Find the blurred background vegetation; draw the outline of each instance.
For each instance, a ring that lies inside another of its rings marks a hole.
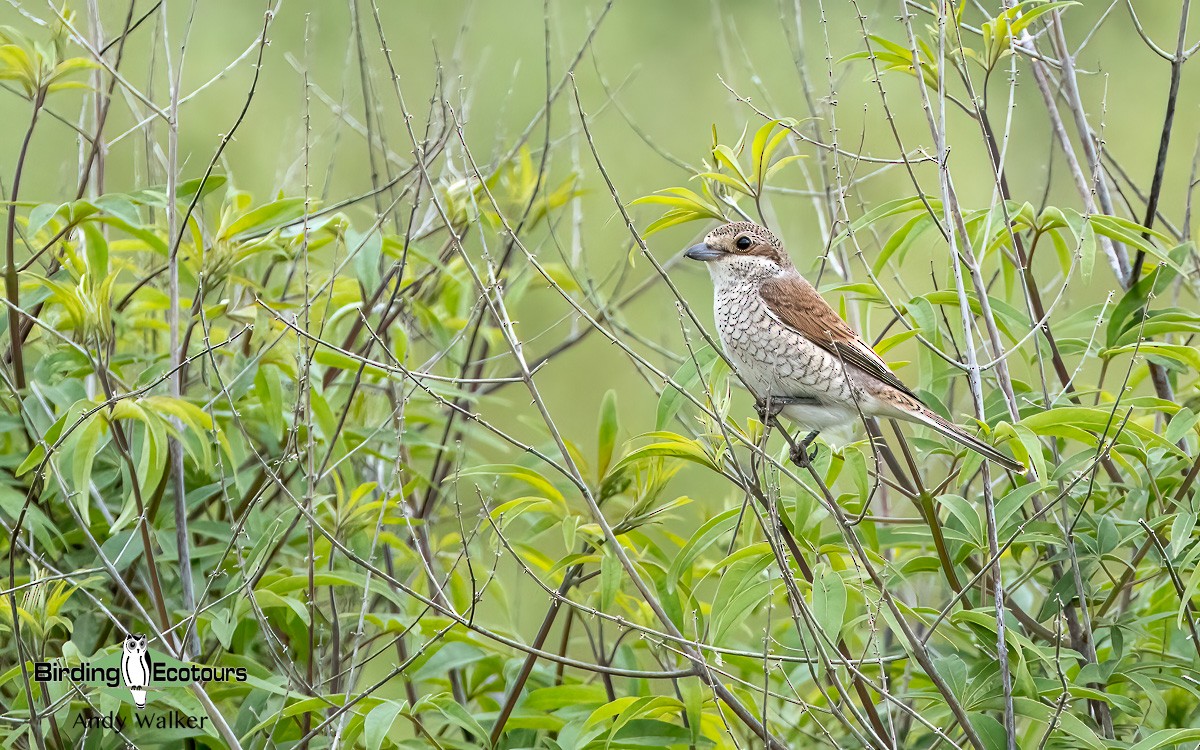
[[[863,50],[858,10],[874,32],[899,14],[893,2],[836,3],[730,2],[615,3],[575,72],[607,167],[626,200],[688,180],[690,173],[656,153],[660,150],[698,168],[712,143],[711,126],[732,144],[755,117],[729,88],[775,116],[811,117],[797,73],[796,49],[805,55],[816,96],[829,99],[824,36],[835,60]],[[305,92],[301,69],[324,95],[312,94],[312,183],[323,199],[331,202],[370,190],[370,164],[364,138],[349,136],[329,101],[362,122],[363,101],[348,5],[299,1],[280,8],[264,58],[264,77],[237,137],[224,151],[236,187],[259,196],[298,193],[303,179],[299,165],[304,140]],[[448,99],[464,111],[466,139],[486,152],[515,139],[538,113],[546,97],[543,4],[534,0],[502,3],[436,2],[379,3],[379,12],[393,46],[393,60],[413,109],[426,109],[439,63],[445,72]],[[1083,99],[1103,130],[1106,150],[1144,186],[1153,172],[1170,65],[1140,43],[1123,3],[1063,16],[1074,39],[1090,32],[1106,10],[1113,20],[1098,27],[1078,61]],[[1070,179],[1037,111],[1041,100],[1031,80],[1018,85],[1007,172],[1016,199],[1039,202],[1050,179],[1049,204],[1077,201]],[[261,30],[262,9],[252,2],[218,2],[194,15],[181,88],[188,93],[209,82],[249,48]],[[182,106],[180,141],[184,177],[199,177],[219,139],[241,110],[252,70],[246,59]],[[628,252],[629,237],[594,166],[564,147],[550,158],[551,183],[579,172],[588,263],[607,270]],[[844,142],[864,154],[894,158],[895,143],[865,65],[835,65],[838,122]],[[1180,133],[1173,139],[1163,207],[1181,213],[1189,177],[1200,83],[1183,75],[1179,95]],[[61,158],[65,125],[52,124],[36,135],[30,149],[38,167],[25,177],[30,199],[51,198],[78,173],[76,162]],[[551,66],[555,84],[604,9],[604,3],[573,2],[551,6]],[[824,244],[811,199],[779,200],[776,218],[799,269],[815,269]],[[631,370],[615,365],[603,387],[578,391],[567,377],[546,382],[545,393],[574,427],[587,425],[607,387],[631,386],[641,381]],[[147,167],[143,138],[131,135],[113,149],[105,178],[114,190],[145,184]],[[986,152],[974,121],[951,111],[949,123],[954,165],[986,165]],[[850,200],[865,203],[910,195],[912,185],[902,169],[891,169],[858,186]],[[1180,14],[1170,3],[1135,4],[1144,31],[1167,48],[1173,40]],[[381,125],[398,156],[409,153],[382,63],[373,84],[383,102]],[[667,336],[677,332],[671,299],[648,294],[630,312]],[[955,176],[965,206],[989,202],[994,181],[986,168],[962,168]],[[616,364],[601,341],[584,343],[561,360],[562,369]],[[899,131],[918,134],[908,146],[932,148],[924,134],[924,115],[917,106],[894,106]],[[707,310],[708,283],[702,269],[681,269],[679,283],[702,314]],[[648,240],[663,258],[688,244],[701,230],[687,226]],[[572,103],[563,98],[554,107],[550,129],[555,140],[579,130]],[[128,50],[134,71],[156,70],[162,49],[139,43]],[[13,126],[0,133],[3,152],[13,159],[24,131]],[[631,410],[653,405],[653,393],[630,387]],[[124,9],[99,5],[108,29],[119,27]],[[115,107],[114,133],[124,133],[138,121]],[[75,112],[84,93],[63,92],[57,106]],[[0,7],[0,22],[22,24],[19,10]],[[905,103],[914,93],[898,79],[888,84]],[[170,18],[179,36],[187,20],[187,4]],[[369,68],[380,44],[373,35],[365,40]],[[22,105],[14,98],[5,108],[19,122]],[[916,285],[927,280],[927,263],[909,279]],[[369,204],[348,209],[367,217]],[[155,85],[166,86],[162,69]],[[37,15],[42,9],[17,3]]]
[[[1128,292],[1077,219],[1032,267],[1088,413],[1073,411],[1044,358],[1005,239],[974,245],[1000,310],[1025,433],[1015,432],[997,380],[984,376],[988,431],[1038,470],[1038,478],[990,476],[920,434],[909,479],[881,480],[865,443],[824,455],[812,477],[785,465],[778,434],[754,449],[763,429],[675,297],[639,246],[640,238],[709,332],[711,287],[704,270],[671,261],[713,225],[711,220],[645,232],[665,207],[634,200],[679,185],[703,193],[697,173],[720,168],[712,147],[750,142],[769,116],[797,121],[778,154],[803,155],[773,176],[764,201],[716,206],[730,219],[741,209],[779,232],[800,269],[873,338],[889,333],[887,360],[961,424],[972,416],[966,376],[893,323],[880,291],[901,302],[910,325],[950,352],[961,332],[956,299],[912,300],[952,286],[946,243],[927,227],[870,277],[866,272],[922,211],[914,180],[941,213],[937,151],[914,79],[900,70],[874,79],[865,35],[909,48],[902,7],[925,44],[936,43],[938,4],[826,0],[675,2],[302,2],[138,2],[105,127],[105,153],[82,192],[122,196],[90,218],[57,208],[75,199],[81,164],[110,71],[82,65],[64,78],[84,85],[50,93],[21,160],[32,105],[6,57],[0,178],[6,198],[23,161],[17,217],[22,300],[50,301],[25,356],[31,384],[20,388],[6,369],[5,525],[23,522],[25,547],[10,543],[1,695],[10,746],[107,747],[112,738],[83,735],[69,723],[84,709],[129,708],[121,692],[27,684],[17,661],[113,651],[120,634],[197,621],[154,647],[198,661],[254,665],[255,685],[163,690],[166,705],[229,723],[186,739],[202,746],[528,747],[783,746],[1167,747],[1200,740],[1195,626],[1196,494],[1195,260],[1189,225],[1200,81],[1183,65],[1174,124],[1145,279],[1166,268],[1156,333],[1176,406],[1151,384],[1147,359],[1127,349],[1147,298]],[[1061,17],[1087,119],[1101,140],[1121,233],[1134,254],[1158,153],[1172,67],[1137,31],[1171,54],[1181,25],[1176,4],[1118,1],[1056,4],[1030,28],[1050,66],[1068,137],[1088,172],[1046,20]],[[1011,211],[1087,213],[1024,56],[998,61],[985,104],[1003,141]],[[172,70],[181,63],[177,163],[180,182],[213,175],[202,201],[181,189],[178,214],[193,210],[204,229],[179,238],[181,299],[192,376],[173,393],[169,310],[168,127],[138,95],[167,111]],[[56,6],[9,0],[0,11],[10,45],[61,39],[62,58],[97,58],[59,25],[60,9],[95,49],[116,39],[131,7],[99,0]],[[1004,213],[980,124],[952,105],[943,124],[957,198],[973,223]],[[1000,680],[993,590],[981,583],[998,534],[985,523],[999,506],[1004,576],[1018,612],[1006,612],[1012,679]],[[169,477],[186,489],[197,605],[187,606]],[[583,498],[597,499],[672,622],[652,611]],[[565,578],[576,584],[541,645],[579,661],[521,668]],[[133,494],[145,487],[162,586],[134,536]],[[929,666],[886,605],[889,587],[922,638],[945,606]],[[103,424],[107,373],[142,408]],[[427,179],[415,166],[398,90],[419,138],[436,133]],[[470,382],[520,374],[507,334],[537,363],[536,394],[520,382]],[[78,526],[112,555],[142,607],[125,600]],[[945,3],[972,30],[1003,12],[994,3]],[[673,625],[690,642],[723,649],[707,674],[668,633]],[[505,320],[480,294],[500,258]],[[809,670],[804,658],[838,659],[838,647],[875,661]],[[141,747],[176,747],[182,736],[150,733],[125,738]],[[246,336],[219,365],[204,342]],[[305,195],[315,207],[336,207],[302,232]],[[167,433],[185,446],[180,472],[167,463]],[[361,307],[370,321],[386,346],[375,348],[357,324]],[[97,265],[112,272],[113,296],[93,287]],[[948,92],[967,103],[950,51]],[[72,318],[75,289],[101,301]],[[982,315],[974,332],[982,361],[991,362]],[[132,462],[119,449],[116,420],[128,424]],[[1126,368],[1136,411],[1118,411]],[[845,155],[832,160],[812,142],[835,139]],[[1120,300],[1123,331],[1102,333]],[[72,586],[45,600],[55,574]],[[51,439],[66,423],[86,437]],[[428,583],[447,577],[449,604]],[[866,684],[887,677],[891,698]],[[1047,517],[1030,504],[1056,497]],[[396,174],[402,191],[376,189]]]

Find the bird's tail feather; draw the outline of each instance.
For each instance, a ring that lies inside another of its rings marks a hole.
[[[995,449],[967,432],[962,428],[927,409],[923,409],[915,413],[910,412],[915,420],[930,427],[946,437],[979,454],[991,461],[1011,471],[1021,473],[1025,472],[1025,466]]]

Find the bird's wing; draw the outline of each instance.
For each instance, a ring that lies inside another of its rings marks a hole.
[[[772,314],[783,323],[840,359],[844,363],[852,365],[920,402],[918,397],[892,373],[883,360],[858,335],[821,296],[813,286],[796,273],[770,279],[762,284],[760,293]]]

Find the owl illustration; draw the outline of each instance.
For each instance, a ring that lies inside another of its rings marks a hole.
[[[146,702],[146,688],[150,682],[151,670],[151,661],[148,653],[147,638],[143,635],[135,636],[131,634],[127,636],[123,643],[123,652],[121,662],[121,672],[124,683],[130,690],[136,706],[139,710],[145,708]]]

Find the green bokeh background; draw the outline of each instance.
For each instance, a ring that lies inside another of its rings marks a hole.
[[[809,117],[789,37],[799,32],[815,96],[831,97],[825,37],[833,60],[839,134],[844,147],[892,159],[898,152],[866,63],[838,64],[836,60],[865,48],[855,6],[849,2],[739,0],[615,2],[577,69],[577,84],[604,162],[625,202],[663,187],[687,183],[688,174],[659,155],[629,126],[631,120],[661,149],[695,166],[707,154],[713,124],[727,143],[760,118],[728,92],[722,81],[772,115]],[[379,10],[406,99],[422,126],[440,59],[448,99],[464,119],[466,137],[479,159],[504,151],[541,108],[546,89],[544,5],[533,0],[473,3],[383,0]],[[300,66],[309,69],[309,80],[361,122],[363,106],[348,2],[286,0],[271,23],[269,47],[253,104],[219,165],[232,173],[236,186],[260,196],[302,192],[305,92]],[[1105,147],[1143,188],[1149,185],[1167,91],[1169,65],[1138,40],[1127,9],[1119,3],[1079,55],[1084,101],[1094,119],[1103,121]],[[597,338],[558,360],[542,381],[547,396],[571,429],[590,425],[606,387],[617,387],[634,414],[653,405],[653,393]],[[1053,170],[1050,203],[1080,205],[1059,151],[1052,156],[1044,107],[1026,65],[1020,65],[1007,161],[1014,198],[1039,204],[1047,170]],[[252,45],[262,26],[265,5],[248,0],[207,0],[195,4],[181,82],[185,95],[210,80]],[[183,176],[198,177],[243,105],[252,72],[250,56],[180,108]],[[336,136],[337,119],[316,95],[309,103],[313,141],[310,182],[331,201],[362,193],[372,185],[365,140],[346,127]],[[581,144],[584,249],[591,271],[602,276],[625,256],[630,239],[585,146]],[[77,145],[66,125],[51,121],[36,133],[22,199],[48,202],[69,194],[77,172]],[[1175,219],[1182,216],[1191,157],[1196,141],[1199,86],[1186,66],[1161,209]],[[956,112],[950,112],[951,165],[964,207],[989,204],[992,182],[977,124]],[[550,2],[550,75],[556,84],[605,5],[599,2]],[[359,2],[366,52],[389,146],[403,160],[411,156],[368,2]],[[800,269],[813,269],[824,242],[810,198],[775,196],[775,218]],[[135,32],[123,70],[133,83],[165,103],[167,80],[157,13]],[[893,74],[883,80],[906,149],[933,148],[912,80]],[[118,190],[147,182],[145,138],[136,132],[112,147],[105,168],[105,189]],[[669,296],[649,294],[630,309],[651,339],[678,340],[677,315]],[[0,173],[8,183],[30,105],[0,90],[6,128],[0,129]],[[904,170],[895,167],[852,187],[850,209],[915,192]],[[1164,48],[1173,48],[1179,10],[1175,2],[1136,2],[1144,29]],[[868,30],[899,39],[898,2],[859,2]],[[1076,47],[1111,5],[1088,2],[1066,13],[1068,37]],[[708,282],[697,268],[679,268],[674,276],[702,316],[709,316]],[[653,235],[649,245],[659,258],[667,258],[702,230],[696,224]],[[578,129],[578,117],[568,89],[551,110],[551,131],[557,138]],[[929,288],[929,257],[916,248],[905,267],[904,284],[913,291]],[[561,303],[538,305],[521,315],[529,337],[565,312]],[[168,34],[178,46],[193,3],[168,0]],[[572,148],[568,144],[551,153],[552,183],[572,170]],[[120,29],[125,5],[101,1],[107,39]],[[114,137],[135,123],[123,101],[116,103],[108,133]],[[0,6],[0,22],[30,28],[14,6]],[[66,113],[77,111],[72,92],[57,95],[51,108]],[[1004,80],[992,80],[992,106],[1008,97]],[[937,188],[932,167],[916,168],[928,191]],[[570,372],[604,372],[581,388]],[[363,223],[371,219],[369,200],[350,210]],[[45,5],[17,2],[41,18],[50,15]],[[634,213],[643,228],[653,215],[643,208]],[[541,123],[532,142],[541,143]]]

